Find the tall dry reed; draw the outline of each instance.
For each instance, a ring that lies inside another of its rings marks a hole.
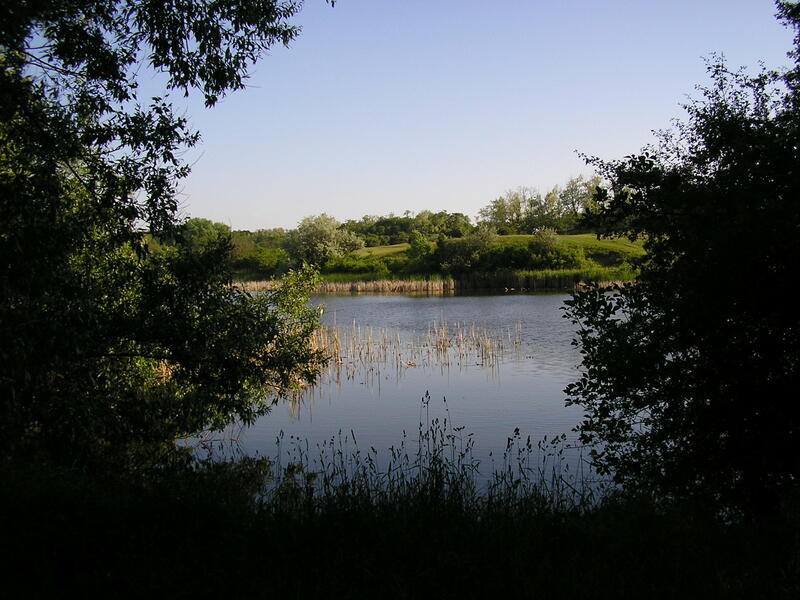
[[[571,291],[584,288],[590,280],[583,272],[555,273],[524,273],[508,275],[488,274],[465,275],[462,279],[421,280],[383,280],[340,282],[324,282],[317,288],[316,293],[323,294],[357,294],[362,293],[440,295],[451,295],[465,292],[486,291],[502,291],[508,293],[546,291]],[[277,290],[280,284],[279,280],[237,281],[236,286],[247,292],[263,292]],[[624,280],[609,280],[598,283],[602,288],[624,283]]]

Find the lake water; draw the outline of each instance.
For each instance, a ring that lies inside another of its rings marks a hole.
[[[576,438],[571,429],[580,421],[581,409],[565,406],[563,388],[577,378],[578,350],[571,344],[575,328],[563,315],[564,294],[422,297],[366,295],[354,296],[318,296],[311,302],[324,305],[323,323],[337,327],[342,340],[341,357],[316,386],[292,402],[283,402],[238,437],[245,453],[276,456],[276,440],[281,436],[283,447],[300,442],[313,456],[318,445],[332,439],[355,436],[359,448],[382,451],[401,442],[405,431],[406,445],[414,448],[420,422],[447,418],[450,425],[465,428],[458,435],[473,440],[473,454],[485,475],[497,467],[510,436],[518,428],[523,440],[529,435],[535,441],[566,433],[568,443]],[[353,344],[348,349],[345,338]]]

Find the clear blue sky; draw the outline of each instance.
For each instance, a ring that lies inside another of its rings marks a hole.
[[[192,125],[201,131],[203,142],[185,156],[194,166],[181,194],[182,214],[224,222],[236,229],[294,227],[301,218],[325,212],[341,220],[375,214],[446,210],[471,215],[506,190],[525,185],[545,190],[577,174],[591,174],[574,150],[612,160],[637,151],[652,139],[652,129],[666,128],[696,84],[707,82],[703,57],[713,52],[723,52],[731,66],[754,65],[761,59],[769,66],[786,65],[792,35],[775,20],[772,0],[611,0],[338,0],[334,9],[321,0],[307,0],[296,21],[304,30],[289,49],[276,48],[255,67],[249,89],[231,95],[210,111],[191,101],[187,108]]]

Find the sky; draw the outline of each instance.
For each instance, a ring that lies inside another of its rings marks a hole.
[[[182,108],[203,139],[183,157],[194,166],[179,195],[182,215],[224,222],[234,229],[293,228],[303,217],[326,213],[342,221],[369,215],[416,213],[422,210],[461,212],[474,217],[479,209],[508,190],[525,185],[545,191],[573,176],[593,174],[578,153],[610,160],[634,153],[653,140],[652,131],[667,128],[689,96],[698,96],[694,86],[709,82],[703,57],[722,52],[730,66],[787,65],[792,36],[776,19],[772,0],[558,0],[338,0],[333,8],[321,0],[308,0],[294,21],[303,31],[289,48],[276,47],[254,67],[247,89],[229,95],[212,109],[204,109],[199,98],[190,98]]]

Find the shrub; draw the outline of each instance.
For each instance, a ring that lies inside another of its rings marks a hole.
[[[539,254],[548,252],[556,249],[559,245],[558,236],[553,229],[543,228],[535,231],[532,238],[528,244],[529,251],[534,254]]]
[[[234,268],[251,270],[262,276],[270,277],[285,271],[288,265],[288,256],[284,250],[277,248],[267,248],[259,246],[255,246],[244,258],[237,260],[234,264]]]

